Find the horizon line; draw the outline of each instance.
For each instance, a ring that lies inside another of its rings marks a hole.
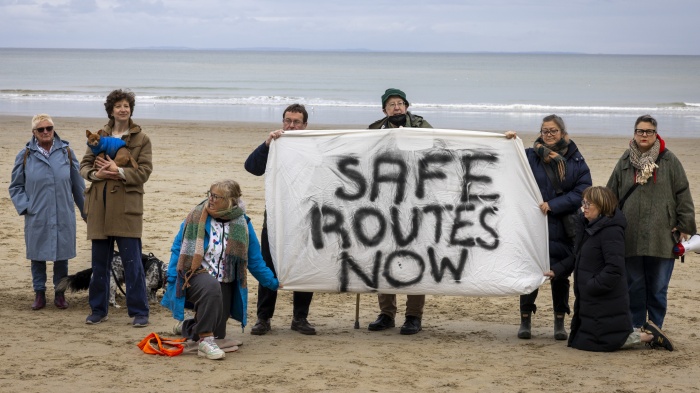
[[[67,47],[6,47],[2,46],[0,50],[6,49],[61,50],[79,50],[92,51],[111,50],[176,51],[220,51],[243,52],[311,52],[321,53],[325,52],[334,53],[408,53],[417,54],[421,53],[432,54],[512,54],[516,55],[520,54],[527,55],[580,55],[603,56],[700,56],[696,54],[631,54],[609,53],[597,53],[566,51],[418,51],[396,50],[377,50],[362,48],[336,49],[311,49],[280,47],[258,47],[236,48],[197,48],[177,46],[160,46],[138,47],[112,48],[89,48]]]

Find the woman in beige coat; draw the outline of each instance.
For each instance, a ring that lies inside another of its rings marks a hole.
[[[131,119],[135,102],[135,95],[130,91],[114,90],[108,96],[104,105],[110,121],[103,129],[109,136],[121,138],[138,166],[137,169],[131,166],[119,167],[108,157],[96,156],[89,147],[80,164],[81,175],[92,184],[86,189],[85,208],[87,215],[87,229],[88,239],[92,241],[92,277],[89,290],[89,301],[91,313],[86,320],[86,324],[97,324],[107,320],[109,293],[109,281],[115,241],[119,249],[120,256],[124,265],[126,289],[126,300],[129,317],[133,317],[133,327],[143,327],[148,325],[149,307],[143,266],[141,258],[141,239],[142,233],[144,184],[148,179],[152,171],[152,156],[150,139]]]

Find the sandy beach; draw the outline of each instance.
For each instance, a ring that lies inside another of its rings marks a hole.
[[[281,291],[269,335],[251,336],[257,298],[257,281],[249,277],[249,325],[242,333],[237,322],[229,320],[229,337],[245,343],[222,361],[205,360],[191,354],[171,358],[145,355],[135,345],[152,331],[172,338],[172,313],[159,305],[151,305],[150,326],[144,329],[131,328],[123,298],[117,299],[123,308],[110,308],[109,321],[93,327],[84,323],[89,311],[87,291],[66,294],[71,307],[63,311],[54,307],[51,278],[47,284],[47,308],[37,311],[30,310],[33,296],[29,261],[25,259],[24,218],[17,215],[7,192],[15,157],[31,136],[30,117],[0,116],[0,169],[3,193],[0,199],[0,252],[4,263],[0,276],[0,318],[8,334],[0,347],[0,391],[7,392],[137,392],[176,391],[318,392],[335,391],[370,392],[430,392],[475,391],[504,392],[698,392],[700,344],[696,330],[700,315],[700,254],[689,254],[683,264],[677,262],[669,290],[669,308],[664,327],[678,349],[673,352],[643,348],[607,353],[590,353],[572,349],[553,339],[553,320],[549,284],[545,283],[537,302],[539,311],[533,320],[533,340],[520,340],[515,336],[519,324],[518,297],[490,298],[427,296],[422,332],[414,336],[400,336],[397,329],[369,333],[365,327],[379,314],[375,295],[361,295],[360,329],[354,329],[355,294],[315,294],[309,317],[319,335],[305,336],[291,330],[292,292]],[[135,118],[152,140],[154,171],[145,186],[143,249],[168,262],[171,242],[183,218],[203,197],[212,181],[230,177],[240,182],[249,214],[259,235],[264,207],[264,178],[251,175],[242,167],[246,157],[279,123],[141,121]],[[604,185],[629,138],[579,136],[571,134],[591,168],[594,185]],[[700,203],[700,139],[666,139],[666,146],[680,158],[689,177],[697,214]],[[107,120],[102,118],[54,118],[58,134],[72,144],[80,158],[84,152],[85,130],[97,131]],[[70,274],[90,267],[90,246],[83,221],[79,221],[77,239],[78,256],[69,263]],[[405,296],[399,295],[398,325],[402,322]],[[525,146],[531,146],[535,135],[521,134]],[[309,129],[330,128],[311,123]],[[49,262],[47,272],[50,278],[53,265]]]

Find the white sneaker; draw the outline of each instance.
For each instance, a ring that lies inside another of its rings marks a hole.
[[[225,352],[218,347],[214,340],[213,336],[210,336],[203,339],[199,342],[198,349],[198,356],[213,360],[225,358]]]
[[[176,321],[176,323],[173,327],[172,331],[174,335],[181,336],[182,334],[182,330],[183,322],[185,321]]]

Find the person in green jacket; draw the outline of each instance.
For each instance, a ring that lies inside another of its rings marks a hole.
[[[430,124],[420,116],[412,114],[408,111],[409,103],[404,92],[394,88],[388,88],[381,97],[383,110],[385,117],[369,125],[368,129],[378,129],[408,127],[417,128],[433,128]],[[415,334],[422,330],[421,322],[425,300],[425,295],[407,295],[405,321],[400,330],[400,334],[407,335]],[[380,313],[377,319],[368,326],[368,331],[380,331],[395,327],[395,318],[397,310],[396,294],[378,294]]]
[[[606,185],[616,194],[629,225],[625,233],[625,260],[633,326],[640,329],[647,319],[662,328],[667,309],[667,292],[675,261],[672,250],[677,241],[686,239],[697,231],[694,206],[687,176],[679,159],[665,146],[665,142],[657,132],[657,121],[651,115],[644,115],[637,119],[629,147],[620,158]]]
[[[388,88],[382,96],[382,107],[385,117],[369,125],[368,129],[377,129],[405,127],[420,128],[433,128],[422,116],[415,115],[408,111],[409,103],[406,98],[406,94],[401,90],[393,88]]]

